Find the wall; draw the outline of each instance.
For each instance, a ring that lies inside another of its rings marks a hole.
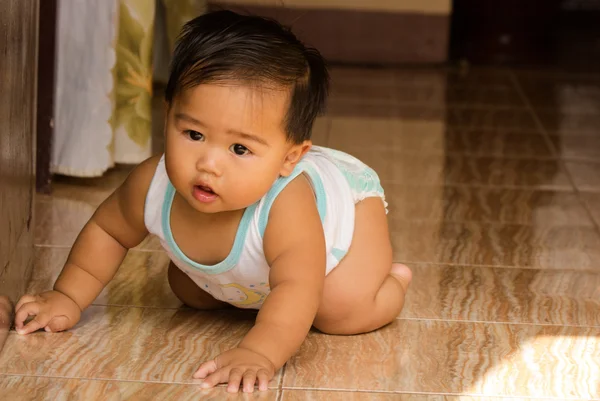
[[[451,5],[450,0],[373,0],[226,0],[208,2],[210,10],[225,8],[244,13],[254,14],[274,18],[291,27],[295,34],[304,42],[317,48],[330,63],[389,66],[404,64],[423,64],[442,63],[447,61],[448,51]]]
[[[219,3],[225,3],[243,5],[266,6],[280,6],[292,8],[332,9],[353,10],[378,11],[409,12],[417,12],[431,14],[449,14],[451,9],[451,0],[351,0],[224,0]]]

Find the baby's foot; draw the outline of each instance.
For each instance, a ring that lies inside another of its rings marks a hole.
[[[410,284],[412,280],[412,273],[409,267],[403,264],[397,263],[393,263],[390,273],[392,276],[398,280],[404,290],[404,293],[406,293]]]

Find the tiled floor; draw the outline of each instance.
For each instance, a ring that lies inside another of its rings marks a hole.
[[[300,350],[274,378],[269,392],[238,398],[274,400],[421,400],[600,399],[600,76],[562,74],[550,71],[473,70],[465,72],[434,70],[385,70],[334,69],[331,109],[315,126],[315,142],[355,154],[378,170],[388,195],[395,260],[411,265],[415,276],[404,310],[394,323],[374,333],[350,338],[311,333]],[[116,278],[89,309],[76,329],[60,334],[36,333],[25,338],[10,332],[0,358],[0,400],[236,399],[221,388],[202,392],[190,376],[198,363],[234,345],[252,323],[253,315],[240,312],[201,313],[182,308],[166,283],[167,258],[152,238],[130,252]],[[65,180],[57,182],[53,196],[37,198],[36,269],[30,291],[48,289],[56,277],[77,234],[96,207],[129,171],[123,168],[95,181]]]

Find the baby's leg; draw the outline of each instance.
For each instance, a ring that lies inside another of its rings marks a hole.
[[[175,265],[171,262],[168,269],[168,280],[172,290],[179,300],[189,307],[202,310],[223,309],[231,306],[228,304],[217,300],[209,294],[198,287],[198,285]]]
[[[404,298],[412,277],[410,269],[402,264],[392,264],[392,251],[384,205],[380,198],[368,198],[356,205],[355,228],[351,246],[347,254],[340,263],[325,279],[323,298],[313,325],[324,333],[349,335],[368,332],[379,328],[393,321],[399,314],[404,304]]]

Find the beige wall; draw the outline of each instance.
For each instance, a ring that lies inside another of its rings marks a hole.
[[[372,11],[411,12],[448,15],[451,10],[451,0],[226,0],[219,3],[227,3],[243,5],[274,6],[281,6],[295,8],[303,8],[346,9]]]

